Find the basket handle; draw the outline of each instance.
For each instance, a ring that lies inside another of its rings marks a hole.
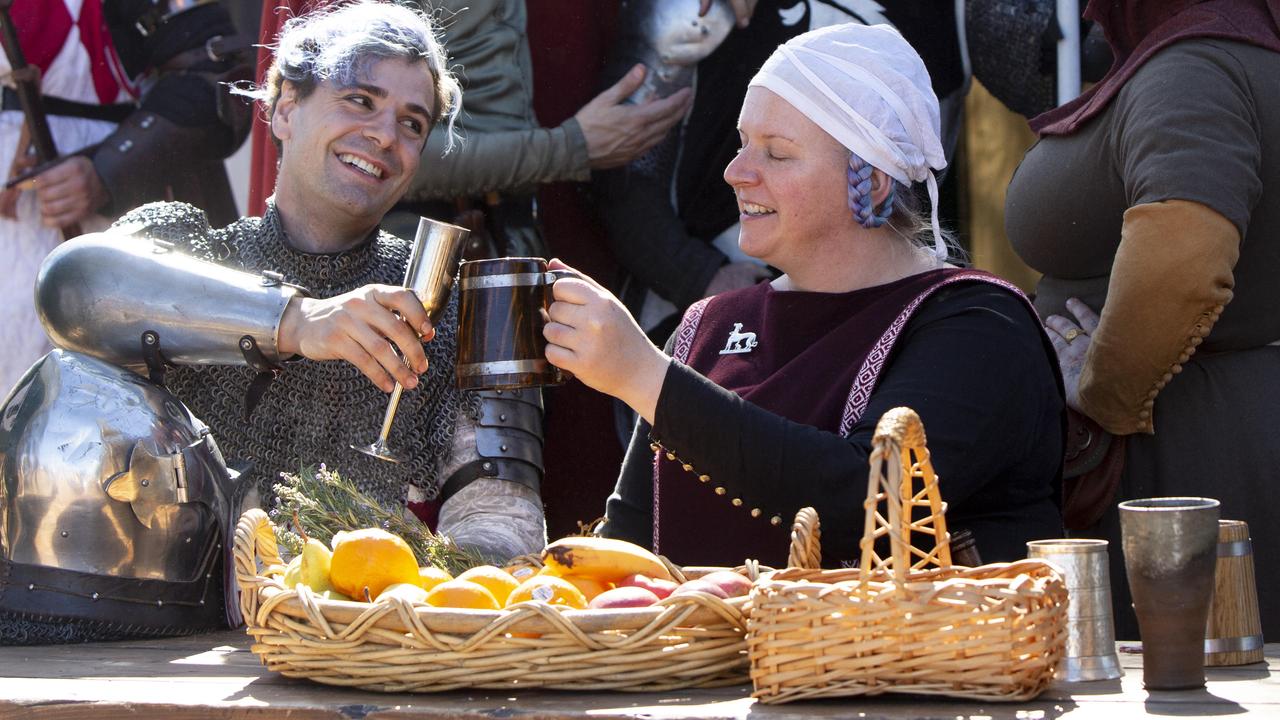
[[[940,497],[937,476],[931,464],[923,426],[917,414],[911,408],[899,407],[885,413],[875,428],[869,465],[867,498],[864,502],[864,531],[860,544],[860,568],[863,574],[886,571],[901,582],[909,572],[934,566],[944,568],[951,567],[950,544],[945,521],[945,506]],[[919,550],[910,542],[913,531],[935,537],[934,549],[927,553]],[[876,540],[886,535],[890,537],[891,555],[882,559],[875,551]],[[928,507],[929,517],[912,522],[912,511],[919,507]],[[922,478],[923,488],[916,493],[914,480]],[[888,518],[879,512],[881,500],[886,504]]]
[[[258,587],[263,583],[257,559],[261,557],[264,566],[282,564],[272,524],[267,514],[259,508],[251,508],[243,513],[235,528],[233,553],[236,579],[239,589],[241,611],[247,623],[256,616],[258,601]]]
[[[815,509],[811,507],[804,507],[799,510],[792,525],[790,547],[787,566],[792,568],[817,569],[821,567],[820,525],[818,515]]]

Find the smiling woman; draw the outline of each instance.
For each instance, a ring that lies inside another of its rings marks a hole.
[[[837,564],[855,557],[873,427],[882,413],[902,404],[916,409],[927,427],[934,464],[946,482],[949,526],[971,530],[985,560],[1020,559],[1026,540],[1062,534],[1057,501],[1064,404],[1051,348],[1025,296],[997,277],[948,264],[947,240],[935,217],[925,220],[915,208],[914,184],[921,183],[936,207],[935,171],[945,166],[939,135],[939,108],[921,59],[892,28],[849,24],[803,34],[780,46],[750,83],[738,125],[743,148],[723,173],[739,201],[741,250],[784,271],[777,280],[703,300],[690,308],[664,354],[650,344],[617,300],[591,279],[558,281],[547,327],[548,359],[591,386],[624,400],[642,416],[608,508],[603,534],[642,543],[683,563],[733,565],[750,556],[774,565],[785,561],[788,519],[801,507],[813,505],[824,519],[824,564]]]

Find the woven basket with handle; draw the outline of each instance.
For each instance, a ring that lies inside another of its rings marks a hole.
[[[286,589],[278,576],[265,574],[266,567],[282,565],[270,520],[262,510],[246,511],[236,527],[234,553],[241,605],[254,652],[270,670],[318,682],[387,692],[440,691],[463,688],[511,689],[540,687],[575,690],[664,690],[746,683],[745,596],[724,600],[704,592],[670,597],[651,607],[602,610],[559,610],[543,602],[526,602],[501,611],[437,608],[390,596],[373,604],[322,599],[306,588]],[[668,562],[668,568],[678,582],[724,568],[683,569]],[[735,569],[754,580],[759,570],[753,565]]]
[[[1063,579],[1051,565],[1031,560],[968,568],[952,565],[942,503],[919,419],[909,408],[896,408],[883,416],[874,435],[859,569],[817,570],[820,553],[817,515],[810,507],[799,511],[793,530],[789,569],[760,578],[753,589],[748,641],[754,696],[767,704],[812,698],[872,695],[890,692],[945,695],[966,698],[1013,701],[1034,698],[1046,688],[1064,651],[1067,595]],[[913,533],[934,540],[927,552],[912,545]],[[890,552],[886,558],[876,553],[876,541],[887,535]]]

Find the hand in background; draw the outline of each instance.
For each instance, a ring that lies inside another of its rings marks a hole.
[[[761,280],[771,278],[772,274],[767,267],[751,261],[739,261],[725,264],[715,273],[704,292],[702,296],[707,297],[732,290],[753,286]]]
[[[641,156],[665,137],[667,133],[687,112],[692,99],[692,91],[687,87],[666,98],[649,100],[637,105],[624,104],[624,100],[641,86],[647,71],[644,66],[637,64],[623,78],[582,107],[575,116],[586,138],[589,162],[592,169],[604,169],[622,166]]]
[[[669,358],[651,343],[619,300],[593,280],[585,276],[559,279],[553,286],[554,299],[544,331],[548,344],[546,354],[548,361],[572,374],[589,387],[623,400],[647,420],[652,423],[658,397],[664,380]],[[554,259],[549,265],[553,269],[573,269]]]
[[[385,285],[369,285],[332,298],[295,298],[286,309],[279,328],[278,349],[282,357],[298,354],[313,360],[344,360],[354,365],[376,385],[386,392],[391,392],[397,380],[408,390],[417,386],[417,375],[427,371],[427,361],[419,336],[426,340],[434,337],[434,331],[420,300],[408,289]],[[395,352],[393,345],[404,355],[404,361]]]
[[[1051,341],[1057,354],[1063,377],[1067,406],[1086,415],[1080,406],[1078,391],[1080,378],[1093,333],[1098,325],[1099,317],[1092,309],[1076,298],[1071,298],[1066,301],[1067,308],[1075,317],[1079,324],[1061,316],[1051,315],[1046,318],[1044,323]]]
[[[48,227],[59,228],[79,223],[105,205],[110,198],[90,159],[83,156],[73,156],[28,181],[23,187],[35,190],[43,224]]]
[[[747,27],[758,3],[758,0],[729,0],[729,3],[734,13],[737,20],[737,27],[742,28]],[[713,0],[700,0],[699,17],[704,16],[709,12]]]

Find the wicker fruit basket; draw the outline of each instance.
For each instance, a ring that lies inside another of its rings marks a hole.
[[[873,442],[859,569],[817,570],[820,550],[817,514],[809,507],[801,510],[793,527],[790,568],[758,579],[753,590],[748,640],[754,696],[767,704],[804,699],[902,693],[929,694],[988,700],[1012,701],[1032,699],[1046,688],[1064,651],[1067,598],[1064,580],[1050,564],[1031,560],[968,568],[952,565],[942,503],[919,419],[911,409],[897,408],[880,419]],[[935,539],[927,553],[911,545],[913,532]],[[892,553],[883,559],[876,553],[876,541],[887,535]],[[915,478],[923,479],[923,488],[915,492]]]
[[[434,608],[391,596],[373,604],[322,599],[305,588],[287,590],[277,577],[264,575],[264,567],[281,564],[271,522],[263,511],[247,510],[236,527],[234,553],[241,605],[254,651],[269,670],[326,684],[389,692],[436,692],[462,688],[599,690],[654,691],[739,684],[748,681],[745,637],[747,596],[725,600],[702,592],[668,598],[651,607],[602,610],[558,610],[542,602],[526,602],[501,611]],[[683,569],[667,563],[677,582],[723,568]],[[753,580],[758,572],[754,566],[735,569]]]

